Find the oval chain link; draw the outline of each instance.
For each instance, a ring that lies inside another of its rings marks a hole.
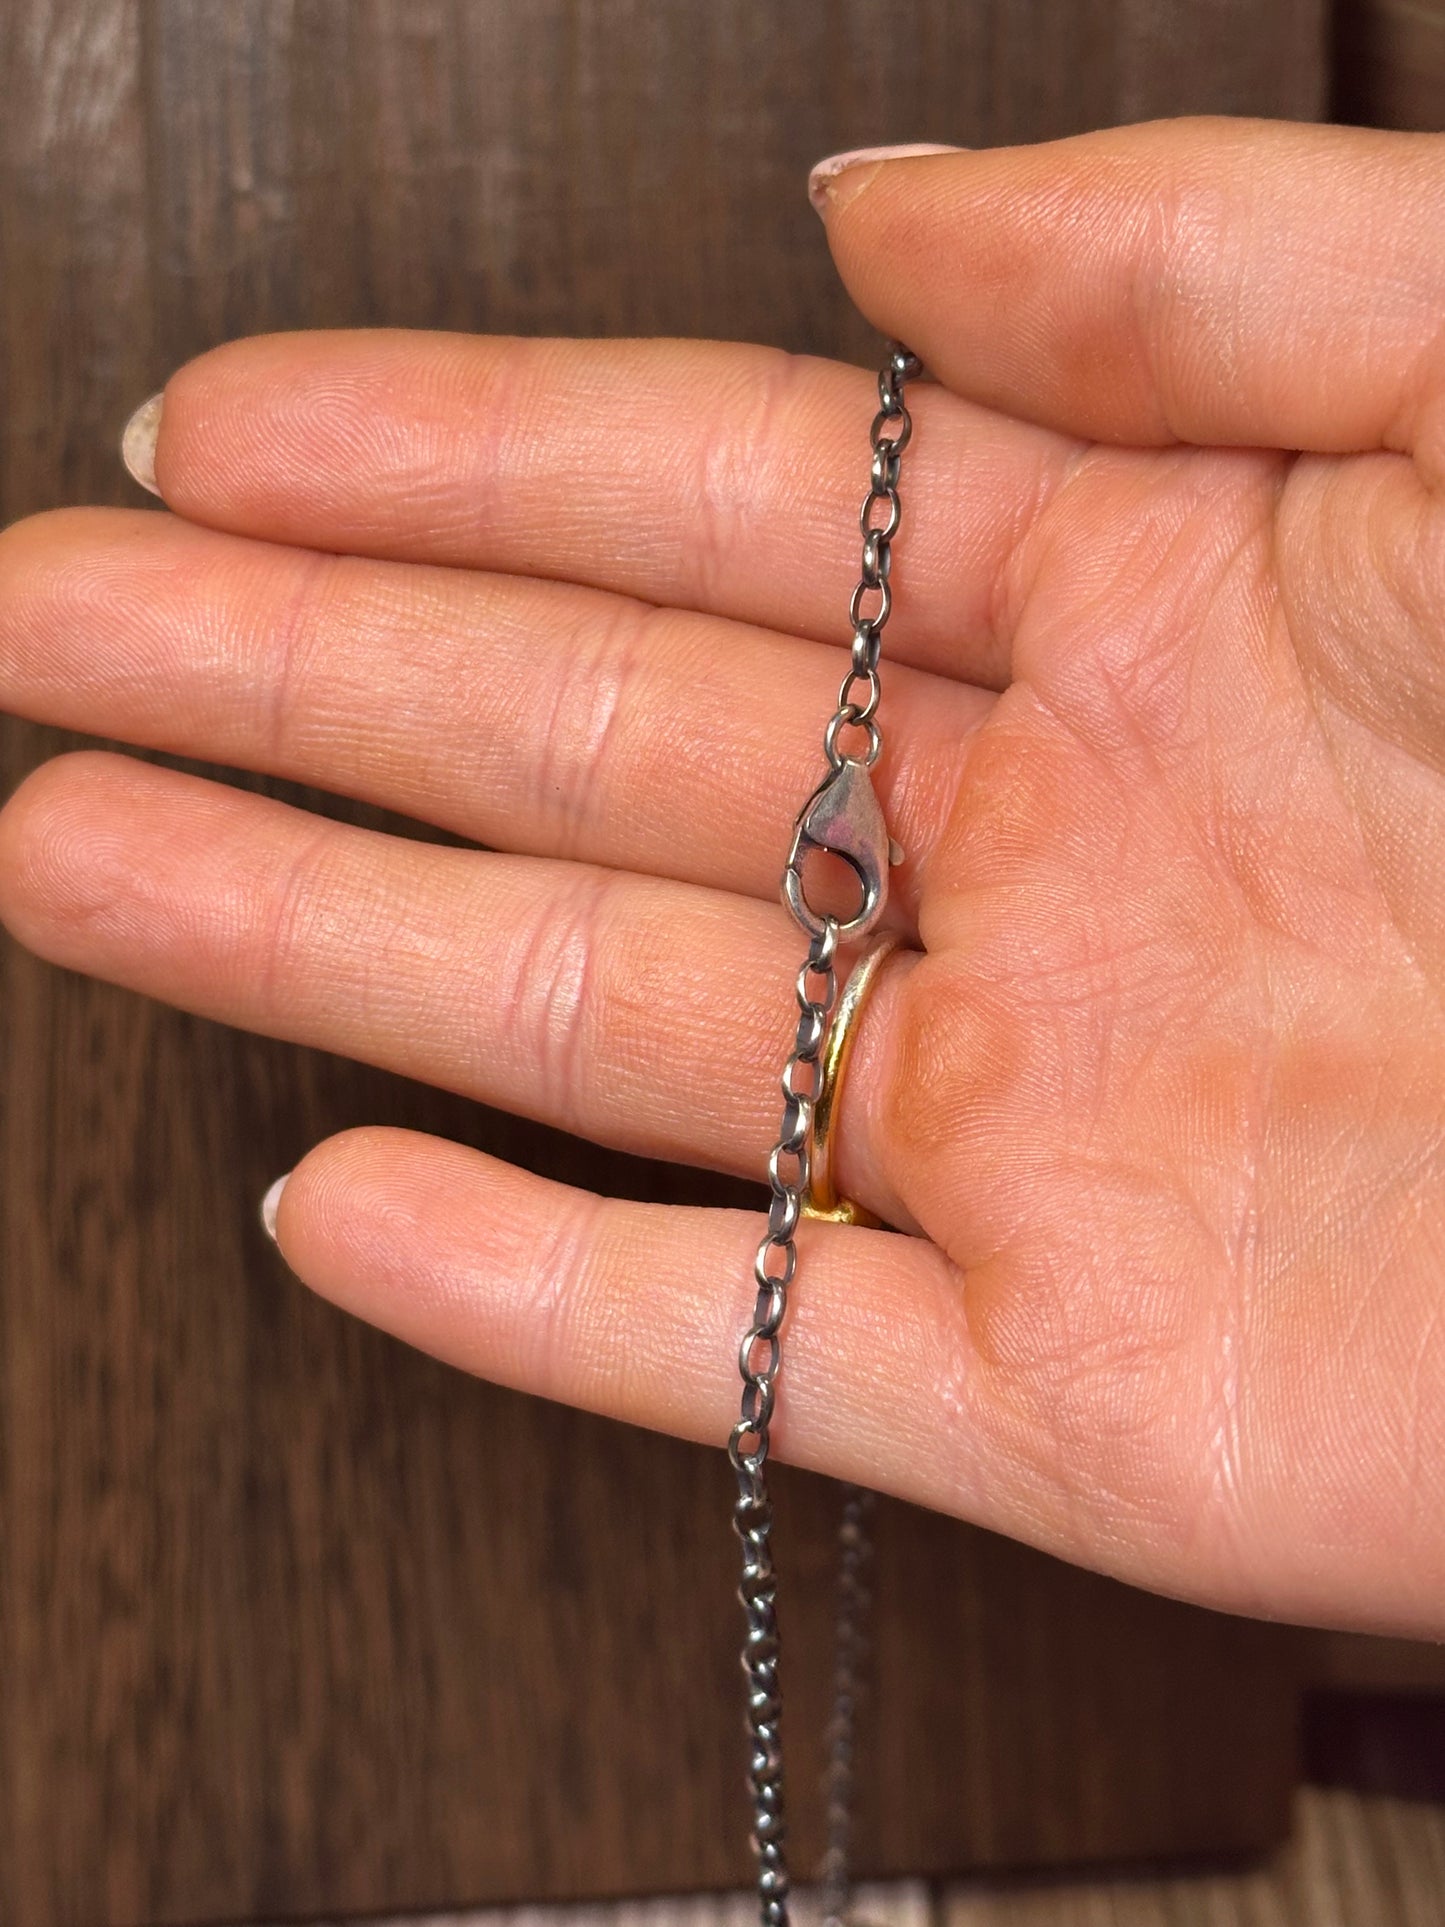
[[[738,1489],[732,1521],[741,1544],[748,1766],[761,1927],[788,1927],[788,1894],[775,1570],[771,1547],[772,1511],[765,1473],[781,1358],[781,1329],[798,1260],[795,1236],[808,1188],[813,1114],[820,1076],[819,1061],[837,994],[838,922],[823,918],[796,979],[798,1018],[793,1046],[782,1075],[783,1118],[768,1167],[771,1194],[767,1228],[753,1264],[757,1296],[752,1323],[740,1341],[741,1409],[727,1446]],[[898,487],[901,456],[913,433],[903,387],[923,372],[916,356],[892,341],[878,379],[879,407],[871,428],[870,487],[861,507],[862,573],[847,610],[852,633],[850,665],[824,736],[825,757],[836,771],[849,759],[873,766],[882,748],[878,722],[882,633],[891,612],[891,545],[901,521]],[[868,1555],[867,1496],[853,1488],[844,1503],[834,1713],[831,1725],[825,1902],[831,1919],[841,1919],[847,1904],[854,1724],[866,1598],[860,1575]],[[867,748],[849,749],[840,740],[844,732],[863,733]]]

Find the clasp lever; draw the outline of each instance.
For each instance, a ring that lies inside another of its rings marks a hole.
[[[862,936],[874,926],[886,907],[889,865],[901,862],[903,853],[891,839],[865,762],[846,757],[807,800],[798,816],[782,882],[782,898],[804,931],[813,939],[822,935],[828,920],[812,909],[804,893],[803,866],[812,851],[827,851],[843,859],[858,876],[862,894],[860,908],[850,919],[834,918],[840,939]]]

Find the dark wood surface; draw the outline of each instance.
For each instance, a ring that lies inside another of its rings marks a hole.
[[[937,1889],[917,1880],[867,1887],[859,1895],[858,1917],[874,1927],[1439,1927],[1445,1884],[1445,1807],[1380,1794],[1305,1787],[1296,1800],[1290,1840],[1281,1849],[1250,1864],[1229,1866],[1202,1864],[1164,1869],[1100,1869],[980,1877]],[[754,1927],[748,1895],[721,1896],[579,1907],[534,1906],[446,1916],[445,1920],[389,1919],[374,1927]],[[818,1914],[805,1894],[798,1905],[799,1927],[816,1927]],[[360,1927],[334,1919],[316,1927]]]
[[[1334,117],[1352,123],[1421,131],[1445,130],[1445,0],[1338,0],[1332,64],[1335,78]]]
[[[255,1223],[260,1190],[321,1135],[364,1119],[427,1127],[600,1187],[659,1197],[719,1195],[704,1179],[635,1164],[338,1060],[238,1035],[43,966],[4,940],[0,963],[0,1920],[49,1927],[256,1917],[728,1883],[743,1873],[732,1553],[720,1459],[466,1382],[312,1301],[284,1272]],[[499,330],[732,335],[871,361],[876,344],[838,292],[802,180],[822,152],[895,137],[991,143],[1190,108],[1314,115],[1326,99],[1324,0],[1000,0],[768,5],[765,0],[456,0],[227,0],[11,0],[0,12],[0,518],[70,501],[133,500],[114,455],[124,416],[184,358],[225,337],[273,327],[386,322]],[[946,1522],[889,1507],[871,1861],[886,1870],[1242,1846],[1279,1832],[1291,1766],[1289,1638],[1130,1594]],[[792,1701],[800,1736],[819,1711],[830,1501],[800,1478],[784,1494]],[[76,738],[6,722],[3,787]],[[391,820],[274,782],[271,791],[371,823]]]

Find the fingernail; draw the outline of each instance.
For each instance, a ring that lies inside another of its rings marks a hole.
[[[142,487],[159,497],[161,493],[156,481],[155,464],[156,447],[164,399],[163,393],[157,393],[141,404],[127,421],[121,440],[121,451],[124,464],[131,475]]]
[[[260,1206],[260,1214],[263,1227],[272,1241],[276,1241],[276,1221],[279,1202],[283,1190],[290,1176],[289,1172],[277,1178],[269,1187],[262,1198]]]
[[[835,185],[844,173],[870,162],[877,164],[899,158],[967,151],[955,146],[932,143],[911,143],[843,151],[825,158],[817,163],[810,172],[808,186],[809,198],[815,210],[822,216],[831,208],[846,205],[872,178],[872,172],[858,178],[845,189]]]

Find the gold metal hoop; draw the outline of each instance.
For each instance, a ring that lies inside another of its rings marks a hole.
[[[885,960],[899,947],[900,938],[891,932],[875,939],[858,958],[839,996],[821,1056],[818,1093],[815,1103],[808,1192],[801,1207],[804,1218],[876,1227],[882,1222],[863,1207],[838,1195],[833,1174],[833,1149],[845,1075],[861,1010]]]

